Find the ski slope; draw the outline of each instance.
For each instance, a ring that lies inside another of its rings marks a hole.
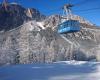
[[[4,66],[0,67],[0,80],[100,80],[100,63],[98,62],[93,62],[77,61],[60,61],[62,62],[57,62],[50,64],[28,64],[20,65]]]

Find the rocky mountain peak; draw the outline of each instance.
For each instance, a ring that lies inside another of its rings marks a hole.
[[[3,30],[5,31],[8,30],[15,28],[21,25],[25,22],[32,20],[40,21],[46,18],[45,17],[44,15],[43,15],[37,10],[33,8],[31,9],[27,9],[16,3],[8,3],[6,9],[5,8],[1,3],[0,6],[0,19],[3,19],[1,20],[0,21],[0,31]],[[31,12],[31,16],[30,18],[30,14]]]

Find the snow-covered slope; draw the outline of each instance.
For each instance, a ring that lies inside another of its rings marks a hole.
[[[37,22],[38,27],[39,26],[43,29],[45,29],[44,24],[43,22]]]
[[[10,64],[31,63],[39,63],[59,61],[72,59],[77,60],[86,60],[90,61],[91,60],[95,60],[93,59],[100,61],[100,54],[99,56],[100,49],[96,46],[100,44],[100,39],[99,28],[98,31],[95,31],[96,29],[94,31],[88,30],[83,30],[77,33],[72,33],[64,35],[63,36],[65,37],[60,37],[63,35],[60,35],[56,32],[51,29],[50,27],[48,28],[45,27],[43,23],[43,22],[30,21],[18,27],[8,31],[4,32],[0,32],[0,65]],[[72,43],[76,44],[76,46],[73,46]],[[98,52],[97,50],[98,48]],[[71,53],[73,54],[70,54]]]
[[[96,62],[90,62],[78,61],[80,62],[76,61],[61,61],[63,62],[58,62],[50,64],[30,64],[22,65],[10,66],[6,66],[0,67],[0,80],[100,80],[100,63]]]

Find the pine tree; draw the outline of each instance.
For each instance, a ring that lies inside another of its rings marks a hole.
[[[47,53],[48,55],[47,48],[47,41],[45,37],[43,37],[41,41],[41,45],[40,56],[40,60],[45,63],[47,60]]]
[[[51,41],[50,46],[51,51],[52,49],[53,61],[57,61],[58,51],[59,48],[58,47],[56,40],[55,39]]]

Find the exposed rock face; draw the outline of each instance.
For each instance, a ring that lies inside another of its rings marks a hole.
[[[43,21],[44,25],[44,27],[48,28],[49,27],[53,29],[51,30],[55,30],[60,21],[60,17],[62,16],[59,15],[53,15],[47,18]]]
[[[32,10],[31,8],[31,13],[32,17],[30,17],[27,15],[29,12],[29,11],[20,5],[18,4],[11,4],[9,3],[6,10],[4,7],[4,5],[3,7],[1,3],[0,6],[0,19],[3,19],[1,20],[0,21],[0,32],[2,30],[6,31],[17,27],[21,25],[25,22],[32,20],[40,21],[44,19],[46,17],[44,15],[40,14],[41,13],[37,10],[33,8]]]

